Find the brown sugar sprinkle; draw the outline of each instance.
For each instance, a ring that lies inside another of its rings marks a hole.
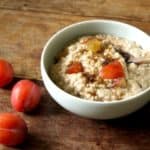
[[[102,64],[103,66],[108,64],[112,62],[113,61],[115,60],[111,58],[105,58],[105,60]]]
[[[96,96],[96,92],[89,92],[92,96]]]
[[[87,51],[86,49],[81,49],[81,53],[83,53]]]
[[[96,75],[94,74],[90,74],[86,72],[85,73],[84,71],[83,76],[85,76],[87,80],[87,82],[94,82],[96,79]]]

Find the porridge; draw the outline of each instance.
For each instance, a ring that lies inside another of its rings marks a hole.
[[[85,36],[79,38],[59,53],[56,58],[56,61],[51,67],[50,75],[53,80],[60,88],[69,93],[73,95],[84,99],[96,101],[106,101],[121,100],[138,93],[149,87],[150,87],[150,51],[144,50],[136,43],[123,38],[116,37],[111,35],[103,35],[99,35]]]

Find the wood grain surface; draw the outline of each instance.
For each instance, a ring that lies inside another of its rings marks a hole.
[[[68,0],[0,0],[0,58],[3,58],[7,60],[13,65],[15,72],[15,77],[12,83],[5,88],[0,89],[0,112],[14,112],[10,104],[10,95],[12,86],[20,79],[31,79],[38,84],[39,84],[43,92],[42,100],[38,108],[31,114],[18,113],[24,118],[27,123],[29,131],[28,137],[25,143],[17,147],[12,148],[0,145],[0,150],[78,150],[150,150],[150,104],[149,104],[137,112],[129,116],[120,119],[104,121],[105,120],[92,120],[79,117],[68,112],[55,103],[44,88],[41,78],[40,69],[40,60],[42,49],[48,38],[60,29],[72,23],[84,20],[95,19],[112,19],[122,21],[136,26],[149,34],[150,34],[150,0],[127,0],[123,1],[119,0],[76,0],[72,1]]]

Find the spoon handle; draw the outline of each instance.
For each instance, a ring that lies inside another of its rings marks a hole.
[[[127,63],[143,64],[149,64],[150,62],[150,58],[137,58],[130,54],[130,53],[123,50],[121,50],[123,49],[119,47],[115,47],[115,50],[121,54],[124,58]]]
[[[150,58],[141,58],[131,57],[128,61],[128,63],[132,63],[141,64],[149,64],[150,62]]]

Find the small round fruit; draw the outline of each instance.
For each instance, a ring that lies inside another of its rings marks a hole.
[[[19,116],[15,114],[11,113],[1,113],[0,116],[0,144],[11,146],[15,146],[20,144],[23,143],[27,135],[27,126],[24,120]]]
[[[15,84],[12,90],[11,97],[11,102],[12,106],[16,111],[23,112],[27,112],[31,111],[35,108],[36,108],[39,103],[41,96],[41,91],[38,85],[33,82],[29,80],[21,80]]]
[[[14,72],[13,69],[12,65],[8,62],[6,60],[0,59],[0,87],[2,87],[6,85],[12,81]]]

